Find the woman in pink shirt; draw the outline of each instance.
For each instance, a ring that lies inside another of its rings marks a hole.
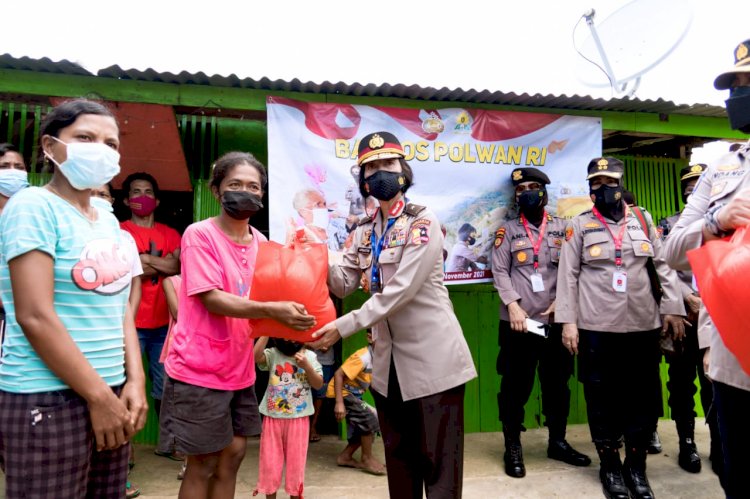
[[[306,330],[314,325],[314,318],[307,314],[303,306],[293,302],[257,302],[248,300],[259,243],[267,239],[249,224],[249,218],[263,206],[261,201],[267,180],[264,166],[249,153],[231,152],[218,159],[212,169],[211,190],[222,207],[218,216],[193,224],[186,229],[182,241],[182,283],[179,295],[179,319],[174,328],[165,366],[168,377],[164,385],[163,408],[167,405],[171,415],[165,422],[165,434],[173,435],[175,449],[187,455],[188,466],[179,494],[179,499],[234,497],[237,471],[244,457],[247,437],[261,433],[258,405],[254,390],[255,374],[249,318],[271,318],[297,330]]]

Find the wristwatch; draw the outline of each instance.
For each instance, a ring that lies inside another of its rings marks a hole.
[[[723,237],[727,235],[730,231],[723,229],[720,225],[717,219],[717,215],[719,211],[726,205],[724,204],[716,204],[708,209],[708,210],[704,216],[705,225],[709,232],[713,235],[717,237]]]

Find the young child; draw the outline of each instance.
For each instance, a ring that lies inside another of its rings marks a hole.
[[[327,397],[335,397],[336,401],[334,412],[337,420],[340,421],[346,418],[348,444],[337,458],[337,465],[356,468],[375,475],[385,475],[385,468],[372,454],[372,447],[375,433],[379,432],[379,426],[375,409],[362,400],[363,395],[370,385],[372,369],[372,352],[373,344],[372,333],[369,329],[367,333],[368,346],[360,349],[353,353],[334,374],[333,383],[329,383]],[[361,462],[354,459],[353,454],[361,447]]]
[[[311,388],[318,389],[323,386],[322,368],[314,352],[304,349],[302,344],[276,338],[271,340],[270,348],[265,348],[269,338],[258,338],[254,347],[255,361],[260,370],[269,370],[269,382],[259,410],[264,415],[261,435],[258,482],[253,495],[264,493],[268,499],[274,499],[281,482],[282,470],[286,461],[285,490],[292,499],[302,498],[305,467],[310,427],[310,416],[314,412]]]

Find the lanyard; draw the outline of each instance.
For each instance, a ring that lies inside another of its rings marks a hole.
[[[543,211],[543,220],[539,228],[539,237],[535,242],[527,220],[522,213],[520,217],[528,237],[532,244],[533,254],[533,263],[535,272],[537,272],[539,264],[538,263],[539,259],[538,257],[541,245],[544,238],[547,222],[547,215],[546,211]]]
[[[374,229],[371,233],[372,262],[371,283],[370,289],[372,293],[376,293],[382,290],[380,279],[379,264],[379,257],[383,248],[387,233],[394,224],[396,220],[396,216],[388,219],[387,223],[379,240],[376,237]]]
[[[613,233],[608,224],[604,219],[596,207],[592,207],[592,212],[608,231],[612,236],[615,246],[615,264],[618,269],[622,267],[622,244],[624,235],[627,228],[627,208],[624,215],[623,223],[617,236]]]

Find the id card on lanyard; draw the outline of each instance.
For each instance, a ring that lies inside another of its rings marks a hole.
[[[616,236],[596,207],[592,207],[592,212],[607,230],[612,237],[615,247],[615,264],[616,268],[612,280],[612,287],[614,291],[622,293],[626,292],[627,288],[627,273],[622,268],[622,245],[625,232],[627,229],[627,208],[625,211],[623,222],[618,234]]]
[[[379,257],[382,251],[385,241],[388,232],[394,224],[396,220],[395,216],[394,218],[389,218],[379,239],[376,237],[374,229],[371,233],[370,239],[372,252],[372,263],[370,289],[371,294],[382,292],[382,277],[379,264]]]
[[[545,289],[542,275],[538,272],[539,264],[539,255],[541,244],[544,239],[547,222],[547,215],[546,211],[543,211],[543,220],[539,228],[539,238],[535,241],[531,232],[528,221],[522,213],[520,217],[528,238],[532,244],[534,273],[530,277],[533,292],[543,292]]]

